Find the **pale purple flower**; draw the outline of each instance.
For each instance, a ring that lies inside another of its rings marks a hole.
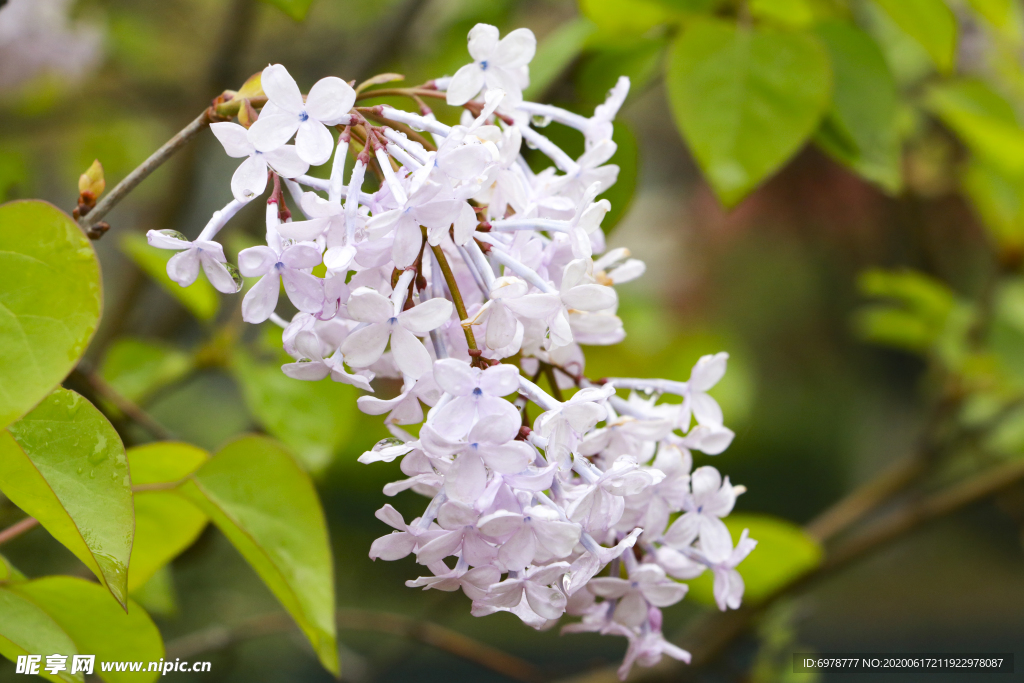
[[[293,178],[306,172],[310,165],[300,158],[294,145],[284,145],[264,152],[258,151],[249,139],[247,130],[238,124],[227,122],[215,122],[210,125],[211,130],[223,146],[228,156],[236,158],[246,158],[236,170],[231,179],[231,187],[234,197],[240,201],[248,201],[262,194],[266,189],[269,169],[286,178]]]
[[[183,287],[191,285],[197,278],[201,266],[213,286],[219,291],[226,293],[237,293],[243,284],[234,267],[227,263],[222,247],[219,243],[209,240],[188,241],[182,234],[172,230],[150,230],[147,234],[147,243],[157,248],[180,251],[167,262],[167,273],[171,280]]]
[[[258,246],[245,249],[239,253],[239,269],[245,277],[261,277],[243,299],[242,308],[243,320],[252,323],[262,322],[270,317],[277,305],[282,281],[286,293],[293,304],[301,311],[313,313],[320,310],[324,300],[323,287],[320,279],[305,271],[321,263],[321,253],[313,244],[298,243],[286,247],[279,252],[268,246]]]
[[[647,617],[649,606],[666,607],[676,603],[683,599],[688,589],[687,585],[668,578],[662,568],[653,564],[641,564],[630,571],[628,579],[613,577],[594,577],[588,584],[588,589],[599,597],[619,600],[612,615],[615,621],[629,627],[636,627],[641,625]]]
[[[440,326],[451,316],[453,305],[445,299],[430,299],[401,312],[396,312],[390,300],[372,289],[361,287],[352,292],[347,308],[350,317],[368,325],[351,333],[341,347],[346,363],[352,367],[369,367],[381,357],[390,340],[396,363],[403,373],[415,379],[431,369],[431,361],[428,353],[416,335],[424,335]]]
[[[265,153],[275,151],[296,135],[296,151],[300,159],[311,165],[321,165],[329,159],[334,145],[333,138],[325,126],[346,122],[350,110],[355,102],[355,92],[347,83],[336,77],[323,78],[312,87],[304,100],[296,82],[281,64],[267,66],[262,72],[261,85],[269,101],[262,111],[259,118],[248,130],[248,138],[257,150]]]
[[[499,32],[496,27],[486,24],[477,24],[469,33],[469,52],[474,61],[460,68],[452,78],[447,89],[447,101],[449,105],[459,106],[471,100],[484,88],[503,90],[506,94],[506,105],[510,107],[522,100],[522,90],[529,85],[528,66],[536,51],[536,39],[530,29],[516,29],[499,40]]]
[[[566,558],[578,542],[581,531],[580,525],[563,520],[556,511],[546,506],[527,507],[522,513],[508,510],[500,510],[479,519],[479,529],[488,537],[502,540],[497,555],[498,560],[506,570],[521,570],[531,565],[538,554],[544,555],[547,560]]]

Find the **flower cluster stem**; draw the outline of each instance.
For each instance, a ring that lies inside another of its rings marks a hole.
[[[459,316],[469,349],[474,350],[478,349],[475,336],[469,324],[461,322],[468,319],[468,315],[459,289],[453,273],[445,255],[439,244],[438,246],[430,246],[436,258],[452,296],[453,302]]]

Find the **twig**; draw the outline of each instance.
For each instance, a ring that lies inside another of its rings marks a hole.
[[[87,384],[98,395],[112,404],[122,413],[145,429],[153,436],[160,440],[173,440],[175,437],[172,432],[161,424],[135,403],[121,394],[85,363],[81,362],[72,373]]]
[[[530,663],[443,626],[398,614],[357,609],[339,609],[337,613],[337,624],[340,629],[364,630],[404,637],[433,647],[515,680],[527,683],[536,683],[544,679],[538,669]],[[249,639],[292,631],[296,627],[293,621],[286,613],[275,613],[256,617],[233,628],[218,626],[182,637],[167,644],[167,658],[191,658],[201,653],[221,649]]]
[[[140,183],[211,123],[211,110],[207,109],[173,137],[136,168],[99,201],[89,213],[79,219],[78,224],[86,231],[97,223]]]
[[[33,517],[28,517],[0,531],[0,545],[6,543],[39,525],[39,521]]]

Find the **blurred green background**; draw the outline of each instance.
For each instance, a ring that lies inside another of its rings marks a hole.
[[[963,190],[965,147],[944,126],[905,115],[899,189],[886,193],[811,145],[728,213],[706,183],[673,121],[660,68],[671,31],[647,28],[626,37],[583,23],[573,0],[315,0],[298,22],[309,2],[240,0],[36,0],[35,33],[6,34],[0,9],[0,200],[42,197],[69,211],[75,205],[77,176],[96,158],[103,161],[109,188],[202,110],[212,98],[270,63],[284,63],[304,88],[327,74],[360,80],[385,70],[405,73],[410,85],[452,72],[466,61],[465,35],[476,22],[533,29],[542,45],[531,96],[589,112],[622,72],[634,83],[616,130],[621,184],[610,192],[609,244],[628,247],[649,266],[645,278],[620,288],[627,340],[617,347],[588,349],[588,376],[653,376],[685,380],[699,355],[725,350],[731,355],[727,378],[713,391],[737,437],[729,451],[714,458],[695,453],[695,465],[712,464],[749,489],[737,507],[804,523],[857,484],[911,451],[920,432],[931,375],[926,362],[911,353],[866,345],[855,332],[853,313],[864,304],[857,278],[867,267],[910,267],[931,275],[968,298],[982,288],[992,256],[989,233]],[[531,661],[551,679],[618,662],[625,648],[621,639],[533,632],[508,613],[473,620],[464,595],[406,589],[402,583],[422,573],[412,560],[372,563],[366,555],[373,539],[389,531],[372,513],[389,501],[411,518],[423,504],[411,491],[388,500],[382,484],[400,477],[398,463],[360,466],[357,455],[387,435],[379,419],[359,415],[350,386],[293,382],[280,374],[279,330],[240,330],[237,300],[200,286],[174,296],[158,282],[164,258],[140,247],[145,230],[171,228],[194,238],[210,214],[231,199],[228,182],[235,164],[207,132],[109,215],[112,230],[96,244],[104,268],[105,309],[101,327],[87,358],[116,386],[184,440],[212,449],[242,431],[265,431],[279,437],[316,472],[334,543],[339,606],[400,613],[442,624]],[[1021,551],[1024,488],[940,521],[828,579],[805,596],[777,608],[755,633],[701,675],[703,680],[808,680],[763,663],[778,651],[1011,651],[1024,640],[1024,556]],[[216,529],[209,528],[146,599],[167,641],[279,609],[271,595]],[[413,641],[363,630],[354,620],[339,632],[345,681],[504,681],[496,674]],[[328,681],[299,635],[252,638],[193,657],[213,661],[213,673],[195,679],[229,681]],[[38,529],[4,547],[6,555],[27,574],[86,573],[71,554]],[[891,24],[869,22],[903,91],[919,98],[927,66]],[[230,254],[258,239],[263,211],[250,205],[223,234]],[[962,65],[1001,45],[981,23],[964,24],[957,58]],[[669,635],[707,607],[688,600],[665,614]],[[1024,102],[1024,82],[1007,67],[1004,92],[1019,113]],[[0,681],[19,680],[12,663],[0,660]],[[126,441],[142,442],[146,434],[122,423]],[[1020,45],[1010,42],[1009,65],[1020,69]],[[0,527],[17,517],[7,504],[0,506]],[[713,5],[680,0],[656,6]],[[1024,454],[1017,438],[1007,457]]]

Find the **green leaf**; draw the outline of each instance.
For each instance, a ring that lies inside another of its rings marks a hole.
[[[952,11],[943,0],[875,0],[876,4],[881,7],[898,26],[924,48],[940,71],[948,74],[954,69],[956,54],[957,32],[956,19]]]
[[[693,23],[677,40],[670,54],[667,74],[669,99],[677,124],[718,197],[726,205],[731,207],[790,158],[815,130],[828,103],[832,77],[826,50],[812,35],[740,28],[722,21],[701,21]]]
[[[998,244],[1004,249],[1021,249],[1024,245],[1024,177],[1008,175],[999,167],[975,157],[971,159],[965,170],[962,180],[962,186],[981,222]]]
[[[723,519],[736,543],[743,529],[748,529],[750,537],[758,542],[756,547],[751,553],[737,568],[745,583],[744,603],[755,603],[768,597],[792,581],[818,566],[823,556],[822,547],[798,526],[779,518],[762,514],[734,513]],[[689,597],[706,604],[714,604],[713,589],[713,578],[710,572],[706,572],[690,583]]]
[[[16,505],[35,518],[60,542],[71,550],[95,574],[122,606],[127,606],[127,571],[134,533],[134,513],[128,463],[118,434],[102,414],[88,401],[74,392],[59,387],[32,412],[0,434],[0,490]]]
[[[337,675],[339,669],[335,634],[333,565],[326,523],[313,483],[290,455],[273,440],[257,436],[247,436],[231,442],[217,453],[178,490],[207,514],[249,563],[299,625],[325,668]]]
[[[188,444],[173,442],[160,442],[129,449],[127,453],[136,491],[134,498],[136,526],[135,537],[129,568],[128,591],[134,592],[140,589],[161,569],[194,543],[207,525],[208,517],[192,503],[173,492],[165,490],[146,490],[147,487],[178,482],[192,474],[210,458],[204,450]]]
[[[630,96],[643,91],[653,79],[660,75],[663,62],[663,56],[669,41],[662,38],[638,39],[610,47],[602,46],[598,49],[592,50],[585,56],[576,72],[574,80],[580,105],[591,108],[604,102],[609,91],[616,83],[620,76],[627,76],[630,80]]]
[[[219,301],[216,290],[202,275],[191,286],[183,287],[171,280],[166,271],[166,264],[176,252],[150,247],[144,235],[129,233],[123,236],[120,243],[121,249],[133,262],[199,319],[205,321],[210,320],[216,315],[219,305]]]
[[[814,10],[809,0],[750,0],[749,9],[751,15],[757,18],[776,22],[785,26],[802,28],[811,24],[815,17]]]
[[[531,64],[530,77],[530,84],[523,93],[524,99],[531,100],[541,98],[550,85],[575,61],[581,52],[587,39],[595,30],[595,24],[584,18],[577,18],[563,24],[545,37],[538,46],[535,57]]]
[[[314,0],[263,0],[268,4],[276,7],[292,19],[298,22],[304,21]]]
[[[131,556],[128,586],[129,592],[138,590],[157,572],[193,544],[205,528],[208,521],[207,515],[190,502],[171,492],[140,492],[135,495],[135,506],[136,524],[135,541]]]
[[[241,349],[233,351],[233,373],[243,392],[246,404],[267,432],[285,443],[299,458],[305,467],[313,472],[320,472],[329,464],[340,447],[349,438],[356,413],[356,391],[352,386],[335,382],[329,379],[313,382],[292,379],[285,375],[278,364],[257,362]]]
[[[1024,12],[1018,0],[967,0],[972,8],[1014,45],[1020,45],[1024,40]]]
[[[0,430],[14,422],[47,396],[67,375],[82,355],[98,324],[102,302],[99,265],[90,242],[71,218],[50,204],[36,200],[13,202],[0,206],[0,365]]]
[[[964,79],[940,84],[930,89],[926,101],[928,107],[976,153],[1011,175],[1024,174],[1024,133],[1011,104],[982,81]]]
[[[157,570],[147,582],[131,592],[131,596],[151,614],[163,617],[177,617],[180,611],[178,603],[177,593],[174,586],[172,573],[170,565],[166,565]]]
[[[901,170],[901,150],[898,129],[898,104],[896,84],[883,55],[877,44],[864,32],[845,22],[833,21],[816,26],[816,32],[828,50],[834,75],[834,89],[831,108],[815,140],[825,151],[869,180],[878,184],[891,193],[897,193],[902,185]]]
[[[631,0],[627,3],[620,0],[579,0],[580,13],[592,22],[599,30],[592,38],[604,44],[614,43],[620,40],[634,38],[644,35],[656,27],[678,22],[682,17],[682,12],[666,3],[655,0]]]
[[[11,586],[0,586],[0,654],[12,661],[16,661],[19,655],[36,654],[43,655],[60,654],[68,657],[69,669],[56,676],[46,673],[43,667],[45,658],[41,662],[39,675],[49,680],[82,683],[84,677],[80,672],[70,676],[70,657],[80,653],[72,640],[51,615],[25,597],[13,591]]]
[[[99,662],[126,661],[154,662],[164,657],[164,646],[158,629],[143,608],[133,601],[129,601],[127,613],[110,601],[103,588],[87,580],[65,576],[52,576],[9,586],[9,590],[29,600],[47,613],[73,641],[79,652],[96,655],[95,674],[108,683],[143,683],[157,680],[161,672],[103,672]]]
[[[206,451],[191,444],[179,442],[156,442],[131,448],[127,451],[127,455],[132,474],[133,485],[137,488],[143,488],[154,485],[179,482],[193,473],[211,458]]]
[[[954,294],[945,284],[922,273],[910,270],[888,271],[881,269],[873,269],[863,272],[858,280],[858,288],[867,296],[889,299],[894,302],[863,307],[854,316],[854,327],[862,338],[871,342],[917,352],[923,352],[934,348],[947,360],[952,361],[962,355],[961,343],[965,327],[969,325],[970,311],[958,303]]]
[[[119,393],[134,402],[138,403],[149,397],[155,391],[184,377],[192,368],[193,364],[189,355],[165,343],[132,338],[122,338],[115,341],[107,352],[100,370],[101,376]]]
[[[18,569],[13,566],[7,558],[0,554],[0,583],[5,583],[13,581],[18,581],[25,580],[25,576]]]

